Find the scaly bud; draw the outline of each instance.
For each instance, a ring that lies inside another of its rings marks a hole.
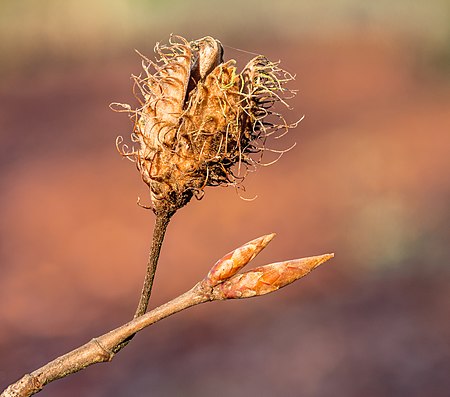
[[[214,287],[213,294],[215,300],[245,298],[262,295],[275,291],[305,276],[314,269],[334,256],[334,254],[326,254],[324,255],[311,257],[281,262],[267,265],[256,268],[244,273],[236,275]]]

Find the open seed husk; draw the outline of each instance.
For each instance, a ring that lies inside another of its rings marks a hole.
[[[114,110],[130,112],[134,122],[134,130],[130,138],[137,146],[129,148],[120,136],[116,142],[120,153],[135,162],[145,183],[150,187],[152,209],[157,214],[165,213],[171,214],[188,203],[193,196],[200,198],[206,186],[239,185],[244,178],[248,169],[258,164],[265,149],[267,138],[282,135],[289,129],[295,127],[298,123],[288,124],[282,115],[273,110],[276,103],[287,105],[286,101],[296,93],[284,86],[294,77],[263,56],[256,56],[238,73],[235,60],[223,61],[223,46],[219,41],[209,36],[190,42],[179,36],[171,36],[168,45],[157,44],[155,48],[158,58],[155,62],[142,55],[143,74],[133,77],[140,107],[134,110],[129,105],[116,103],[111,105]]]

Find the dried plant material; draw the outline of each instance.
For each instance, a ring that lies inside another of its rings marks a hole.
[[[150,188],[154,213],[173,213],[187,203],[193,196],[202,197],[205,186],[236,185],[245,177],[246,169],[259,163],[268,137],[274,134],[280,136],[298,123],[288,124],[282,115],[273,111],[273,105],[278,102],[287,106],[286,100],[295,93],[284,86],[294,77],[263,56],[254,57],[239,74],[234,60],[223,61],[223,48],[219,41],[209,36],[190,42],[180,36],[171,36],[168,45],[156,45],[155,51],[160,59],[154,62],[142,55],[144,74],[134,78],[141,106],[133,111],[129,105],[112,104],[113,108],[128,112],[132,115],[135,124],[132,139],[139,147],[131,148],[122,144],[122,137],[118,138],[117,144],[121,154],[134,161],[144,181]]]
[[[334,254],[327,254],[323,255],[281,262],[267,265],[256,268],[244,273],[236,275],[215,287],[213,292],[215,299],[228,299],[245,298],[267,294],[275,291],[305,276],[314,269],[334,256]]]
[[[274,233],[257,238],[232,251],[220,259],[212,268],[205,279],[205,283],[210,287],[213,287],[236,274],[240,270],[259,254],[260,251],[266,247],[275,236],[275,234]]]

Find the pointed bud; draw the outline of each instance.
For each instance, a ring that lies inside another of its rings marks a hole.
[[[216,300],[244,298],[266,294],[277,290],[305,276],[314,269],[334,256],[334,254],[326,254],[324,255],[311,257],[281,262],[267,265],[256,268],[242,274],[238,274],[214,288],[213,295]]]
[[[228,279],[234,275],[251,261],[261,250],[265,248],[274,237],[274,233],[257,238],[232,251],[223,257],[218,261],[216,263],[209,272],[204,281],[206,282],[208,286],[213,287]]]

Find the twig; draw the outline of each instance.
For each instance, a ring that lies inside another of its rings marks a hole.
[[[157,266],[161,248],[165,235],[167,227],[170,221],[172,214],[168,212],[164,212],[156,214],[156,218],[153,233],[152,243],[148,260],[147,265],[146,273],[140,298],[134,317],[134,319],[144,314],[147,310]]]
[[[270,234],[251,241],[226,255],[215,264],[206,277],[187,292],[161,306],[150,311],[111,331],[96,338],[64,355],[57,358],[29,374],[25,375],[2,392],[0,397],[28,397],[42,390],[45,385],[53,381],[79,371],[93,364],[111,361],[119,350],[124,347],[133,335],[158,321],[187,308],[209,301],[251,297],[266,294],[277,290],[304,276],[321,264],[334,256],[330,254],[293,260],[262,266],[240,274],[237,272],[250,261],[270,242],[274,235]]]
[[[209,299],[207,295],[203,293],[197,285],[186,293],[159,307],[107,333],[93,339],[87,343],[56,359],[29,374],[24,375],[21,379],[8,387],[0,396],[1,397],[28,397],[42,390],[45,385],[53,381],[79,371],[95,363],[108,362],[112,360],[118,347],[126,345],[125,341],[144,328],[162,319],[189,307],[205,302]]]

